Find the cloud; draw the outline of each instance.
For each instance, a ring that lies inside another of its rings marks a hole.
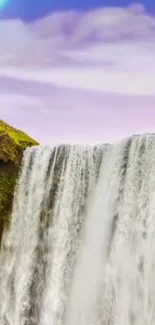
[[[112,141],[133,133],[154,131],[153,121],[154,117],[155,95],[155,60],[155,18],[150,16],[141,5],[137,4],[126,8],[101,8],[85,12],[57,12],[34,23],[25,24],[19,21],[0,21],[0,41],[2,45],[0,49],[0,116],[16,126],[22,128],[40,141],[44,142],[105,142]]]
[[[0,20],[0,44],[1,42],[0,51],[0,56],[1,56],[5,53],[9,53],[9,54],[13,53],[16,54],[23,50],[26,47],[30,46],[30,43],[34,40],[35,36],[29,29],[26,25],[19,20]]]
[[[28,62],[26,61],[25,65],[18,66],[8,65],[10,66],[4,65],[0,67],[0,74],[7,77],[16,78],[29,81],[42,82],[49,84],[54,84],[72,88],[94,90],[108,92],[132,94],[148,94],[152,95],[155,94],[154,80],[155,70],[154,56],[155,52],[155,44],[149,44],[146,48],[143,43],[135,44],[127,42],[126,43],[114,44],[105,44],[91,47],[90,52],[86,49],[78,51],[66,51],[65,54],[71,60],[71,64],[63,64],[60,62],[55,65],[51,64],[38,64],[38,67],[32,64],[27,68]],[[110,63],[108,65],[107,63],[109,59]],[[82,63],[84,61],[84,66]]]
[[[21,81],[20,78],[10,82],[4,81],[0,96],[0,117],[17,127],[22,129],[42,143],[46,144],[69,143],[91,143],[112,142],[136,133],[153,132],[154,128],[155,110],[154,111],[155,96],[147,96],[127,95],[101,92],[77,89],[73,89],[31,81]],[[9,84],[9,89],[13,91],[8,95],[7,84]],[[2,83],[2,79],[0,79],[0,86]]]
[[[80,43],[85,44],[86,41],[108,41],[119,40],[123,38],[128,39],[134,39],[138,40],[144,38],[149,40],[155,38],[155,19],[149,15],[145,12],[145,8],[141,5],[135,5],[124,8],[115,7],[94,9],[86,12],[75,11],[63,12],[56,12],[45,18],[40,20],[35,23],[29,25],[29,28],[35,33],[37,37],[42,38],[50,38],[62,35],[70,46],[80,44]]]

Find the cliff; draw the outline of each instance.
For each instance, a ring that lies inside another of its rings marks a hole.
[[[38,143],[23,132],[12,127],[6,123],[0,120],[0,242],[4,227],[9,223],[10,215],[12,207],[12,203],[14,191],[20,168],[22,158],[24,150],[29,146],[38,145]]]

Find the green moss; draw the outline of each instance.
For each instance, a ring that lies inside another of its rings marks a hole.
[[[29,146],[36,145],[38,145],[38,142],[37,142],[31,138],[26,134],[23,132],[12,127],[6,123],[1,120],[0,121],[0,134],[7,135],[14,141],[16,145],[20,146],[24,149],[25,149]]]
[[[19,164],[21,160],[23,154],[23,150],[30,146],[37,145],[38,145],[38,143],[23,132],[15,129],[7,124],[1,120],[0,121],[0,159],[7,161],[11,161],[15,163],[15,164]]]
[[[24,150],[28,147],[38,145],[38,143],[23,132],[15,129],[4,122],[0,119],[0,242],[1,240],[1,236],[4,228],[9,224],[12,207],[12,203],[14,194],[14,191],[18,176],[20,168]]]
[[[13,164],[9,163],[6,164],[1,161],[0,164],[0,245],[1,243],[1,237],[2,239],[3,230],[8,228],[10,223],[10,218],[11,214],[14,191],[16,184],[16,183],[18,176],[19,168],[13,166]]]
[[[16,182],[18,175],[18,169],[14,169],[13,166],[8,167],[9,170],[4,170],[0,172],[0,220],[4,222],[9,222],[10,214],[12,206],[12,203]]]

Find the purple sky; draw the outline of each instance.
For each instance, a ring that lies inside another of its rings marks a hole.
[[[0,21],[0,118],[25,131],[42,143],[53,144],[62,142],[79,143],[113,142],[133,134],[148,132],[155,132],[155,18],[148,15],[140,5],[126,8],[110,8],[88,11],[82,14],[75,11],[54,13],[47,17],[34,23],[25,24],[19,20]]]

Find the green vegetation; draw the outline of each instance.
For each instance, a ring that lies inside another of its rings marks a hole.
[[[19,172],[18,168],[16,168],[11,164],[7,164],[7,166],[2,166],[2,162],[1,161],[0,172],[0,223],[5,221],[8,222],[12,206],[12,203],[15,185],[16,185],[16,181],[18,177],[18,172]]]
[[[14,128],[10,126],[6,123],[1,120],[0,121],[0,160],[11,161],[15,163],[15,164],[19,164],[21,161],[23,150],[30,146],[37,145],[38,145],[38,143],[23,132]]]
[[[38,145],[38,143],[23,132],[16,129],[10,126],[1,120],[0,121],[0,241],[3,230],[9,223],[12,206],[13,195],[21,164],[23,153],[26,148],[31,146]]]

